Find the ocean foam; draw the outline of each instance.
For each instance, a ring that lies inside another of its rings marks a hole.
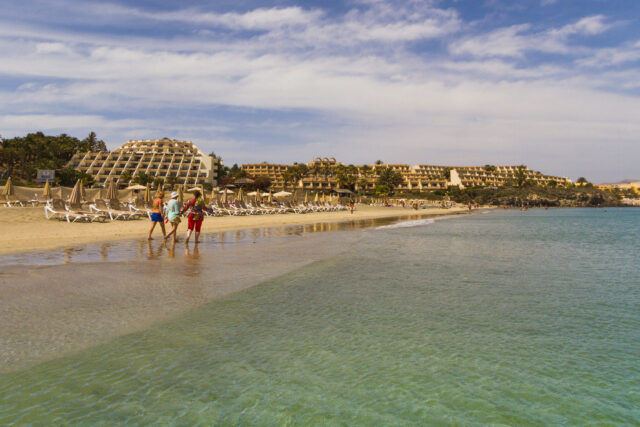
[[[414,227],[432,224],[434,223],[434,219],[423,219],[421,220],[416,220],[399,222],[394,224],[376,227],[377,230],[386,229],[394,229],[403,228]]]

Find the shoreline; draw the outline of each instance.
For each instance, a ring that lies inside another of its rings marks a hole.
[[[28,207],[26,208],[0,208],[0,256],[45,251],[51,251],[71,246],[120,241],[121,240],[146,238],[151,221],[146,218],[127,221],[114,221],[106,223],[67,223],[63,221],[45,219],[42,207]],[[323,223],[332,223],[379,219],[389,219],[418,216],[441,216],[465,213],[468,209],[460,207],[446,209],[434,208],[415,210],[408,208],[359,206],[352,214],[348,211],[295,214],[206,217],[203,226],[203,234],[259,228],[265,228]],[[186,224],[181,224],[178,231],[182,241],[186,230]],[[155,241],[162,240],[161,230],[154,230],[153,237]]]

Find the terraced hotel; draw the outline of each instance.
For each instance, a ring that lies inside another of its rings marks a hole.
[[[539,185],[552,185],[565,186],[572,181],[566,177],[547,175],[530,169],[524,165],[516,166],[458,166],[393,164],[347,165],[337,162],[335,158],[316,158],[306,164],[309,173],[292,186],[297,188],[309,190],[334,190],[339,188],[336,170],[341,167],[353,167],[357,176],[356,190],[373,190],[376,185],[379,168],[389,168],[399,173],[405,180],[398,186],[398,190],[429,191],[443,189],[453,186],[461,188],[480,186],[501,186],[516,181],[520,174],[526,180]],[[273,189],[285,189],[284,173],[291,167],[296,166],[291,164],[276,164],[264,162],[243,164],[242,169],[250,176],[266,176],[271,179]]]
[[[70,161],[69,166],[93,176],[97,184],[102,184],[113,179],[117,183],[126,185],[136,176],[142,173],[167,180],[168,177],[173,176],[177,184],[200,185],[207,183],[215,186],[217,182],[218,171],[221,166],[221,159],[214,155],[207,155],[191,142],[165,138],[156,140],[131,140],[111,152],[107,151],[76,153]]]

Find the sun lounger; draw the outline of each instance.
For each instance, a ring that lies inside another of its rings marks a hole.
[[[35,194],[34,198],[32,201],[34,205],[35,206],[47,204],[51,201],[51,198],[40,194]]]
[[[257,209],[252,206],[249,205],[243,201],[242,201],[238,203],[240,207],[244,209],[248,214],[252,215],[256,215],[263,214],[262,210]]]
[[[80,203],[76,204],[70,204],[66,206],[67,212],[71,214],[83,215],[89,218],[91,222],[98,221],[103,222],[107,220],[108,216],[103,213],[99,213],[88,211],[83,209]]]
[[[249,202],[247,203],[243,202],[247,207],[247,208],[255,210],[257,213],[262,215],[267,214],[271,214],[275,213],[275,210],[269,209],[259,206],[255,206],[251,203]]]
[[[145,205],[147,204],[143,201],[144,200],[138,198],[134,200],[129,203],[129,210],[133,212],[137,213],[141,215],[145,215],[150,219],[151,219],[151,215],[152,209]]]
[[[248,213],[245,209],[241,208],[237,203],[232,203],[234,204],[229,204],[229,209],[232,215],[236,215],[238,216],[243,215],[247,215]]]
[[[281,213],[278,211],[280,210],[273,207],[265,205],[267,204],[261,203],[263,204],[257,204],[257,207],[263,210],[265,213],[270,214],[274,214]]]
[[[112,220],[116,220],[120,219],[124,220],[133,219],[134,215],[138,216],[141,214],[129,211],[131,210],[116,209],[111,206],[115,206],[120,207],[118,202],[114,200],[110,201],[110,206],[107,206],[106,202],[102,199],[96,199],[93,204],[90,205],[91,212],[101,213],[108,216]]]
[[[89,222],[93,221],[93,214],[88,214],[78,213],[71,211],[67,210],[63,200],[59,199],[54,199],[44,207],[45,217],[48,219],[54,219],[65,220],[70,223],[73,222]]]
[[[296,207],[290,202],[287,202],[283,203],[284,207],[295,213],[300,214],[306,213],[308,211],[305,209]]]
[[[12,196],[8,196],[10,197],[3,199],[0,203],[4,204],[8,207],[23,207],[27,205],[32,203],[28,200],[20,199]]]
[[[144,212],[136,212],[130,209],[129,205],[125,206],[116,199],[110,199],[108,205],[112,211],[125,213],[129,215],[126,219],[138,219],[147,214]]]
[[[221,202],[220,203],[216,203],[212,205],[217,211],[227,215],[234,215],[234,211],[226,204]]]

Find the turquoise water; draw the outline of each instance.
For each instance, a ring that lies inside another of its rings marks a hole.
[[[329,258],[209,304],[175,320],[27,370],[0,375],[0,424],[35,424],[324,425],[502,424],[507,425],[638,425],[640,413],[640,209],[567,209],[496,212],[484,215],[414,223],[354,232],[364,235],[347,253]],[[335,233],[335,245],[340,245],[341,233]]]

